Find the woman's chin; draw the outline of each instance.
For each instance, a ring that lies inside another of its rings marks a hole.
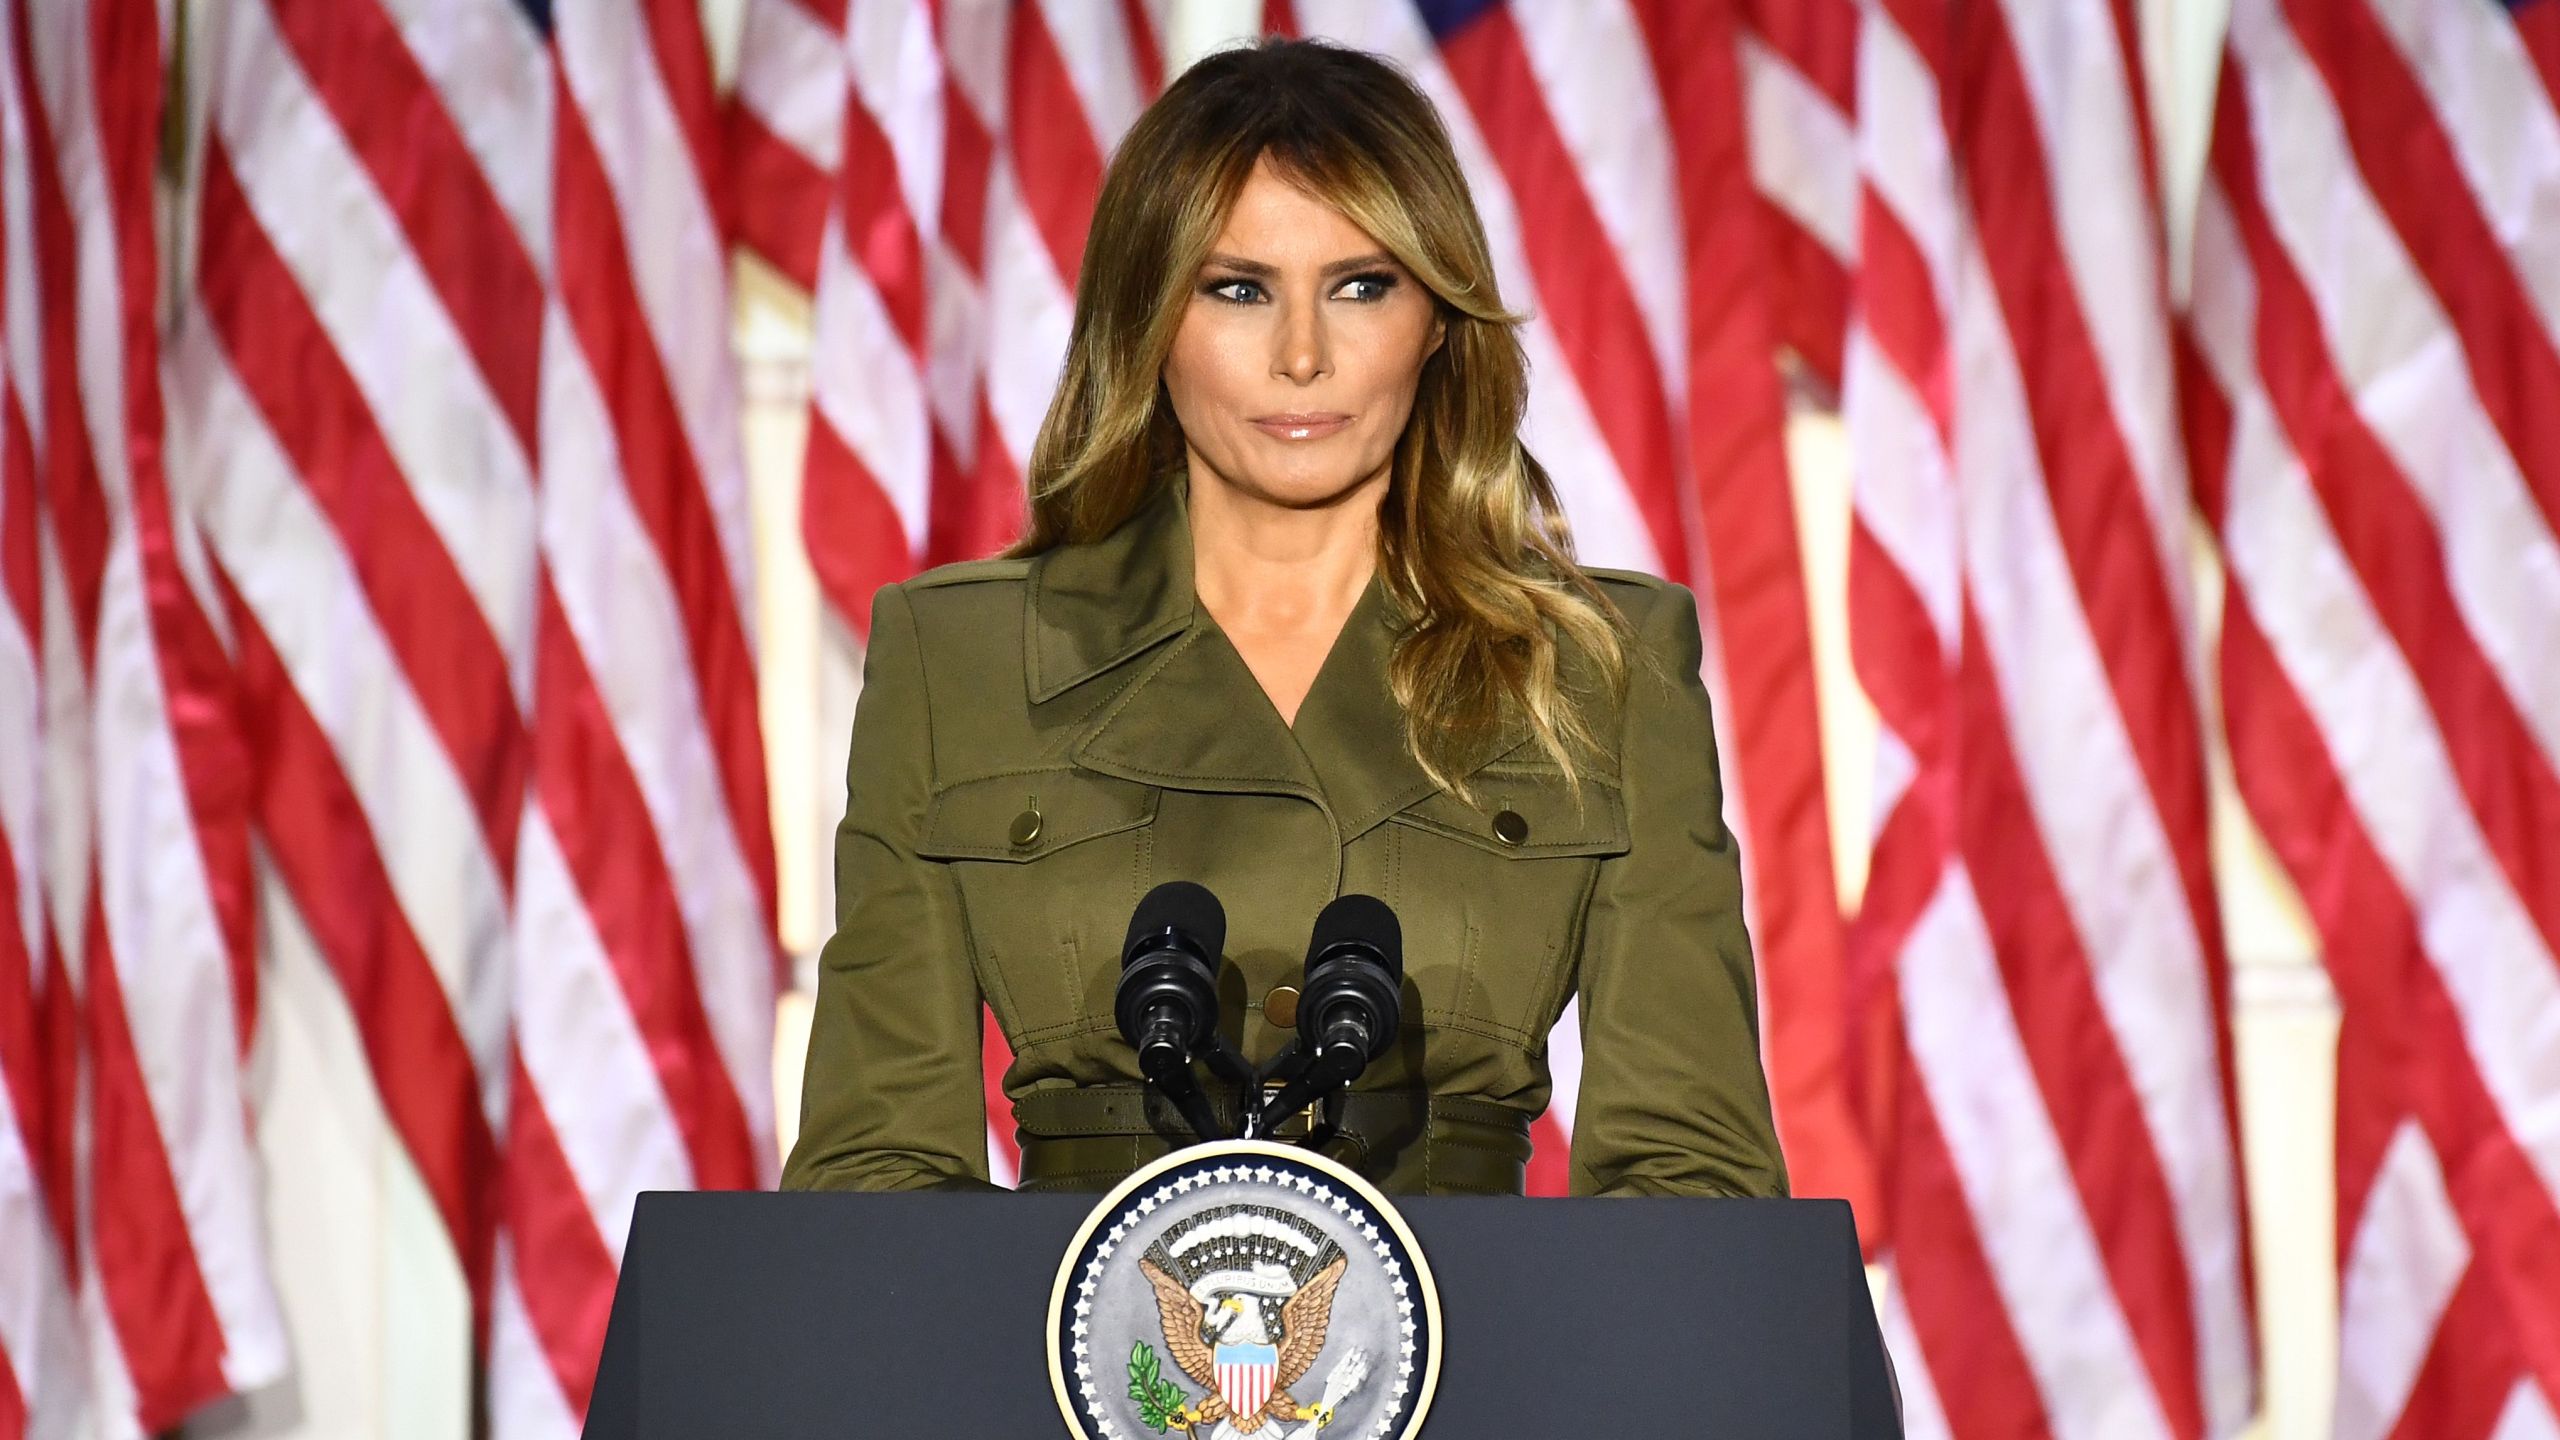
[[[1239,498],[1282,509],[1299,510],[1321,509],[1346,502],[1364,491],[1367,477],[1346,467],[1329,466],[1321,468],[1250,469],[1239,475],[1218,477]]]

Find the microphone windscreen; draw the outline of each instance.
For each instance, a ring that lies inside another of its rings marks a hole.
[[[1225,918],[1222,905],[1209,889],[1194,882],[1176,880],[1157,885],[1141,901],[1133,914],[1123,949],[1123,966],[1136,954],[1142,941],[1170,929],[1179,931],[1202,947],[1205,959],[1215,967],[1223,953]]]
[[[1340,896],[1325,907],[1315,923],[1309,951],[1310,964],[1336,945],[1348,941],[1362,943],[1378,952],[1391,975],[1402,976],[1401,926],[1391,906],[1373,896],[1354,893]]]

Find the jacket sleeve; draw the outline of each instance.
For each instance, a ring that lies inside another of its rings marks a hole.
[[[945,867],[915,854],[932,790],[930,712],[914,618],[900,587],[878,591],[848,760],[848,806],[835,838],[836,930],[822,952],[804,1081],[800,1132],[781,1179],[785,1189],[908,1190],[934,1188],[989,1188],[984,1104],[982,1089],[980,994],[972,971],[956,885]]]
[[[1629,851],[1603,862],[1586,918],[1577,992],[1584,1060],[1571,1143],[1570,1190],[1574,1194],[1784,1196],[1787,1182],[1759,1056],[1753,960],[1743,914],[1738,848],[1722,819],[1722,794],[1708,698],[1700,679],[1701,641],[1694,598],[1685,587],[1669,586],[1638,620],[1619,755],[1631,840]]]

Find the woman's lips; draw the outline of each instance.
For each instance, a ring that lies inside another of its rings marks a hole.
[[[1336,412],[1304,414],[1282,414],[1258,417],[1251,423],[1274,437],[1287,441],[1309,441],[1323,438],[1348,427],[1353,417]]]

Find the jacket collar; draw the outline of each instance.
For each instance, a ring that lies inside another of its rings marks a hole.
[[[1139,668],[1072,747],[1074,762],[1097,771],[1175,789],[1301,794],[1329,810],[1346,842],[1436,789],[1404,744],[1403,717],[1389,686],[1388,665],[1402,621],[1380,578],[1373,577],[1316,677],[1291,729],[1194,593],[1190,532],[1182,482],[1169,484],[1111,535],[1091,544],[1063,546],[1040,557],[1031,576],[1026,654],[1030,699],[1038,704],[1134,662]]]
[[[1034,704],[1046,702],[1191,625],[1195,609],[1190,541],[1182,481],[1167,482],[1114,532],[1093,543],[1064,545],[1036,557],[1031,570],[1025,646],[1029,697]]]

